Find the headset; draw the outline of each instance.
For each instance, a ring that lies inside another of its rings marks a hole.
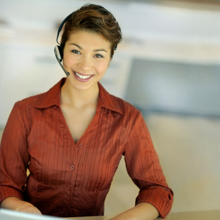
[[[75,12],[74,12],[70,14],[63,20],[58,29],[56,40],[56,41],[58,45],[55,46],[54,50],[55,56],[58,62],[63,70],[68,77],[70,74],[70,73],[66,71],[63,65],[63,49],[60,44],[58,40],[60,32],[65,23]],[[117,48],[117,44],[114,49],[115,51]]]
[[[58,45],[55,46],[54,50],[55,56],[58,62],[63,70],[68,77],[70,74],[70,73],[66,71],[63,65],[63,48],[61,47],[59,42],[58,41],[59,36],[60,32],[61,31],[63,26],[65,23],[70,17],[74,12],[70,14],[63,20],[58,29],[56,40],[56,41]]]

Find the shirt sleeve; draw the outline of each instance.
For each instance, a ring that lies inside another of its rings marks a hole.
[[[3,134],[0,147],[0,203],[8,197],[17,197],[23,200],[23,194],[25,186],[27,179],[26,170],[29,160],[29,156],[27,148],[26,131],[22,118],[19,108],[19,103],[16,103],[13,108],[6,125]]]
[[[133,181],[140,189],[139,194],[136,199],[136,204],[143,202],[147,202],[155,206],[159,212],[161,218],[165,218],[170,211],[172,206],[173,200],[173,192],[168,186],[160,164],[158,156],[155,150],[148,130],[146,124],[140,111],[139,110],[134,122],[134,124],[131,131],[124,154],[125,158],[126,166],[128,173]]]

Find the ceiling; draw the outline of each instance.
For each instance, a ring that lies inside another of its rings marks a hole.
[[[102,5],[110,10],[114,14],[122,28],[125,39],[130,40],[137,43],[138,42],[151,39],[158,40],[189,42],[215,42],[220,43],[220,21],[220,6],[220,1],[196,0],[152,0],[132,1],[122,0],[118,1],[114,0],[93,0],[93,3]],[[57,28],[57,24],[61,22],[66,16],[87,2],[88,1],[70,0],[31,0],[0,0],[0,40],[1,38],[1,33],[13,30],[19,30],[23,29],[44,31],[45,33],[49,31],[55,31]]]

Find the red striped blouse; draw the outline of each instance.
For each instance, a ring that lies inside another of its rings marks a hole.
[[[111,182],[122,156],[124,156],[128,173],[136,185],[141,189],[136,199],[136,204],[142,202],[149,202],[157,208],[161,217],[165,217],[171,209],[173,198],[172,190],[168,187],[144,120],[140,112],[130,104],[118,98],[111,95],[99,84],[99,96],[96,114],[89,126],[76,145],[68,128],[60,107],[60,99],[61,87],[65,81],[65,77],[47,92],[18,102],[14,105],[3,134],[0,149],[0,202],[11,195],[28,201],[38,208],[44,214],[58,216],[92,216],[104,214],[104,201],[109,190]],[[27,167],[31,172],[27,179],[26,172]]]

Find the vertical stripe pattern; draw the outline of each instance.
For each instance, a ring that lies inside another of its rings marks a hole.
[[[103,87],[99,84],[100,91],[96,115],[79,141],[75,143],[69,131],[60,107],[60,89],[65,80],[63,79],[47,92],[43,94],[25,99],[16,103],[11,113],[3,134],[0,150],[0,202],[11,195],[22,199],[25,191],[25,199],[40,209],[43,214],[66,217],[71,216],[86,216],[103,215],[104,200],[109,190],[111,182],[122,156],[124,156],[128,173],[136,185],[140,188],[140,192],[136,199],[136,203],[143,202],[149,202],[157,208],[161,217],[165,217],[169,212],[173,201],[173,191],[168,187],[151,140],[147,127],[141,114],[138,110],[128,103],[107,93]],[[25,172],[29,162],[30,175],[27,180]]]

